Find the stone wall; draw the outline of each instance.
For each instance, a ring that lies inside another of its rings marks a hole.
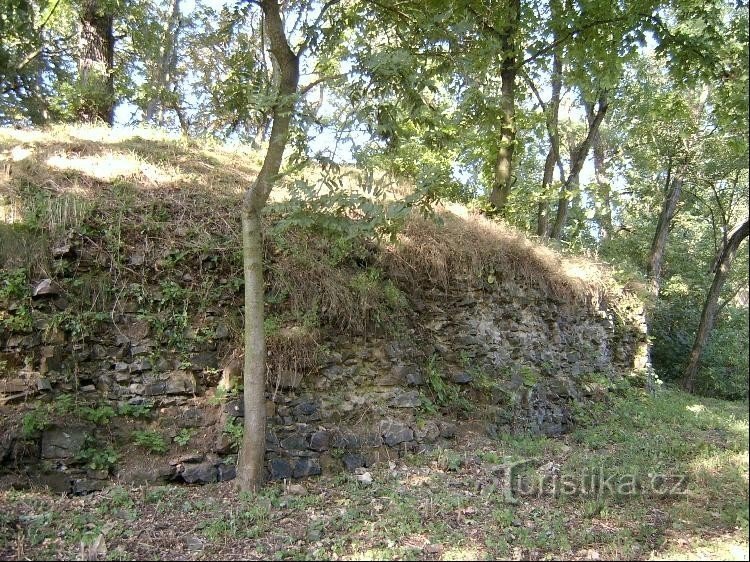
[[[300,478],[338,470],[353,470],[405,454],[451,444],[465,424],[482,425],[489,435],[523,431],[557,436],[571,430],[571,404],[604,392],[606,383],[645,365],[647,339],[641,310],[626,299],[621,302],[564,303],[547,297],[539,288],[509,279],[481,290],[409,296],[410,318],[397,335],[360,337],[324,332],[324,358],[317,368],[301,377],[271,372],[268,388],[267,468],[270,479]],[[242,422],[242,402],[236,398],[214,398],[223,359],[233,347],[221,307],[206,319],[209,337],[194,337],[189,350],[179,355],[162,351],[151,337],[149,326],[132,310],[100,321],[95,334],[81,337],[50,322],[68,304],[64,294],[49,284],[32,299],[33,330],[29,333],[3,332],[0,336],[0,410],[0,463],[6,485],[40,481],[60,491],[83,493],[100,488],[107,479],[135,482],[209,482],[233,478],[236,452],[229,428]],[[75,408],[65,415],[55,415],[55,399],[63,393],[75,394],[77,404],[110,405],[115,412],[145,404],[152,406],[148,418],[117,416],[104,423],[96,424]],[[132,442],[133,431],[146,428],[161,433],[170,449],[165,454],[149,454]],[[87,446],[117,451],[118,463],[101,471],[88,467],[80,452]],[[41,408],[50,412],[49,420],[37,433],[22,433],[22,419]],[[179,446],[173,439],[181,434],[190,436],[188,443]]]

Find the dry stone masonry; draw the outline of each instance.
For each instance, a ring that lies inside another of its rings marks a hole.
[[[443,292],[410,297],[411,318],[397,336],[350,337],[334,333],[325,334],[323,361],[303,377],[273,372],[268,387],[267,470],[270,479],[298,479],[340,470],[353,471],[409,453],[450,446],[466,423],[481,424],[490,436],[516,431],[557,436],[572,429],[571,405],[604,391],[602,384],[646,365],[646,337],[641,310],[633,304],[569,303],[553,300],[536,287],[508,279],[489,288],[458,293]],[[99,320],[95,332],[81,337],[72,322],[64,326],[51,322],[62,310],[72,314],[65,294],[52,280],[41,280],[33,287],[32,328],[29,332],[4,331],[0,336],[0,425],[0,485],[46,484],[56,491],[81,494],[102,488],[108,479],[136,483],[181,482],[195,484],[233,479],[238,427],[242,426],[243,402],[234,396],[216,397],[221,363],[232,343],[221,307],[209,319],[208,338],[186,333],[190,346],[180,354],[159,349],[148,326],[134,309]],[[137,431],[161,435],[167,451],[153,451],[132,440]],[[76,397],[64,415],[56,415],[62,394]],[[104,421],[82,407],[112,408]],[[117,460],[108,464],[95,455],[114,450]],[[38,428],[27,427],[36,417],[40,417]],[[1,305],[13,311],[14,302]]]

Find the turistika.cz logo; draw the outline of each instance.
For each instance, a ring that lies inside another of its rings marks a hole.
[[[504,491],[514,496],[526,497],[593,496],[630,496],[634,495],[653,496],[678,496],[686,493],[688,480],[686,475],[660,473],[656,472],[642,473],[620,473],[612,468],[603,465],[584,469],[573,473],[562,472],[559,466],[549,463],[536,470],[529,470],[528,465],[533,461],[525,460],[503,465],[497,473],[501,477]]]

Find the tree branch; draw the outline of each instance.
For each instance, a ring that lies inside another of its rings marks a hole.
[[[559,152],[559,143],[553,130],[550,121],[550,117],[547,115],[545,119],[546,128],[551,146],[554,152],[555,162],[559,169],[562,177],[564,168]],[[528,74],[525,70],[521,70],[521,75],[529,86],[537,99],[544,113],[547,114],[547,105],[543,100],[536,86],[533,82]]]
[[[299,93],[301,97],[305,95],[311,90],[315,87],[321,84],[330,80],[336,80],[344,78],[348,75],[344,73],[339,74],[326,76],[319,78],[308,84],[299,88]]]
[[[572,39],[577,35],[598,26],[609,25],[626,21],[626,17],[620,17],[618,18],[614,18],[602,20],[596,20],[579,28],[568,31],[566,35],[546,45],[519,63],[519,67],[533,61],[557,47],[563,45],[568,41]]]
[[[58,5],[60,0],[55,0],[55,2],[44,20],[41,24],[39,28],[34,31],[39,32],[41,31],[45,28],[51,17],[55,11]]]
[[[308,48],[313,38],[313,33],[320,23],[328,10],[335,5],[340,3],[342,0],[327,0],[321,8],[320,12],[313,23],[308,32],[307,36],[298,49],[296,54],[299,58],[303,52]]]

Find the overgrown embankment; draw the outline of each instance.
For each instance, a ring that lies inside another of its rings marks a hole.
[[[82,548],[115,558],[352,557],[440,559],[498,557],[648,558],[657,554],[735,556],[747,531],[747,417],[737,405],[668,392],[652,397],[637,389],[647,356],[641,304],[636,294],[619,288],[603,268],[584,260],[563,256],[503,226],[459,208],[438,209],[431,219],[394,207],[393,197],[367,198],[350,182],[342,195],[332,194],[297,205],[282,195],[270,208],[266,241],[266,331],[269,342],[267,466],[270,479],[289,480],[320,474],[299,488],[276,482],[255,498],[237,497],[228,484],[176,489],[171,483],[203,484],[232,479],[243,408],[235,392],[223,393],[216,388],[222,375],[239,378],[237,363],[242,322],[242,285],[237,208],[242,190],[253,177],[253,154],[165,139],[144,131],[117,136],[108,131],[61,129],[50,132],[3,131],[0,136],[3,165],[0,211],[0,558],[72,556]],[[591,488],[597,476],[636,477],[634,495]],[[560,496],[544,486],[566,475],[585,488]],[[501,471],[523,460],[515,487],[506,490]],[[687,487],[665,495],[651,484],[670,484],[685,474]],[[69,496],[58,500],[39,492],[39,483]],[[522,494],[535,484],[538,495]]]
[[[175,481],[201,483],[232,478],[243,409],[234,392],[224,393],[217,388],[221,376],[239,379],[242,285],[238,207],[242,191],[253,176],[253,154],[161,138],[145,131],[123,135],[88,129],[58,129],[50,133],[4,131],[1,138],[4,163],[1,207],[0,368],[3,421],[0,457],[14,486],[38,480],[59,490],[83,494],[102,487],[110,475],[124,482]],[[273,479],[298,478],[342,469],[355,470],[406,454],[452,444],[469,427],[495,437],[516,432],[561,436],[574,428],[575,405],[600,398],[646,368],[646,337],[639,298],[620,289],[603,268],[581,259],[565,257],[501,225],[460,208],[441,208],[429,219],[398,205],[389,194],[367,198],[353,180],[343,185],[343,194],[328,194],[298,203],[282,196],[269,208],[265,246],[268,355],[268,473]]]

